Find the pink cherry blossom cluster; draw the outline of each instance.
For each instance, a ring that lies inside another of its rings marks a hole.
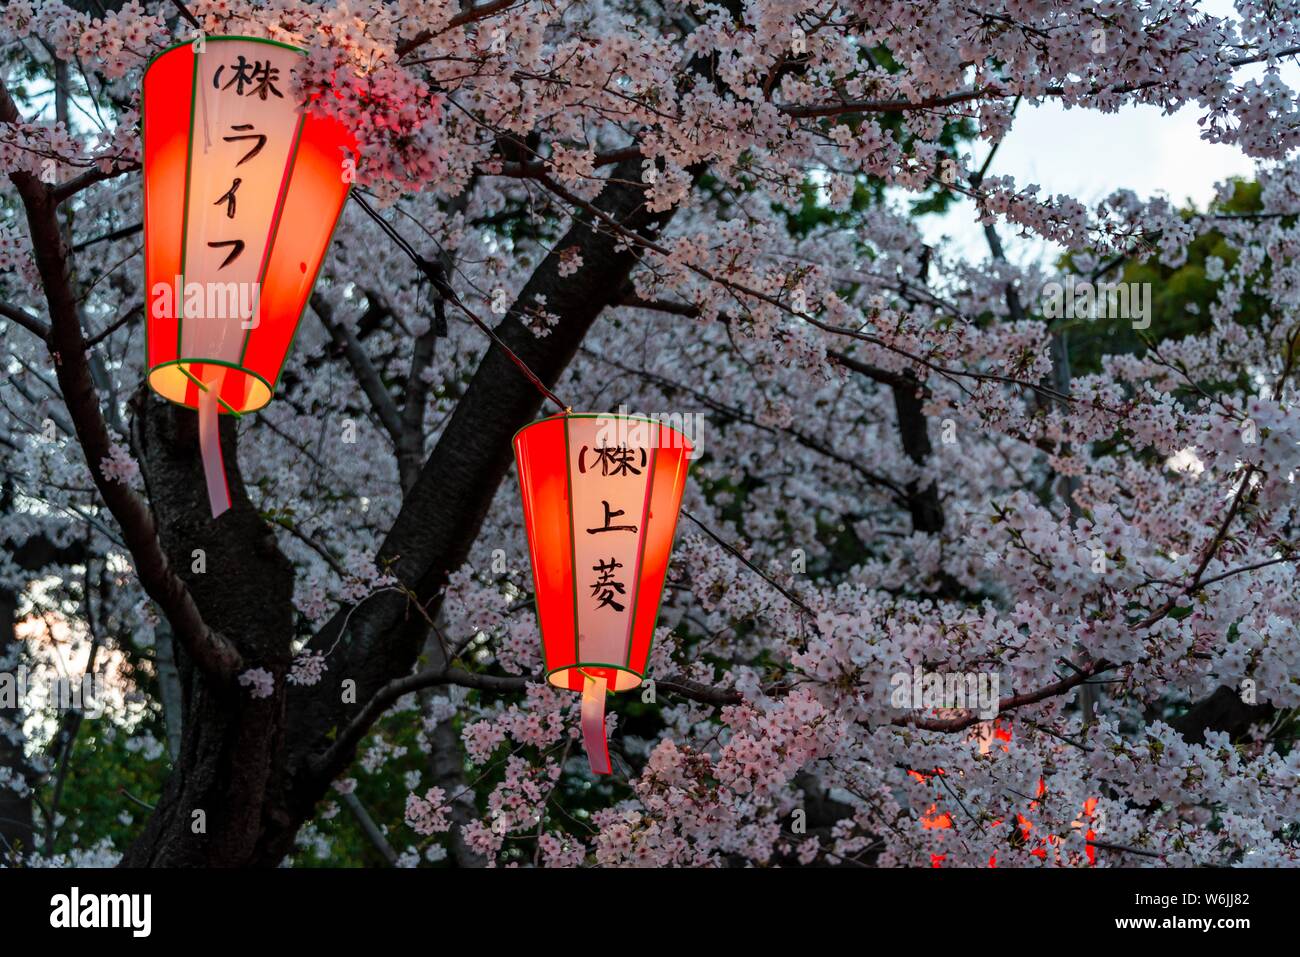
[[[1300,172],[1295,95],[1275,65],[1296,46],[1300,4],[1241,2],[1232,21],[1207,15],[1191,0],[985,3],[908,0],[856,5],[748,0],[738,15],[706,3],[657,14],[609,3],[518,3],[485,11],[446,1],[192,0],[205,32],[268,36],[306,49],[292,89],[357,134],[356,181],[425,256],[445,258],[459,299],[493,325],[507,305],[543,340],[566,320],[556,294],[521,298],[539,267],[575,285],[606,262],[580,252],[594,233],[637,263],[555,387],[569,405],[705,413],[708,450],[693,463],[685,505],[751,564],[682,520],[648,675],[664,685],[608,724],[618,772],[611,783],[586,780],[575,696],[537,680],[544,669],[515,480],[505,480],[463,567],[450,576],[434,624],[459,667],[518,682],[508,693],[458,687],[400,700],[389,720],[419,727],[412,748],[383,726],[359,748],[361,773],[377,775],[452,744],[453,781],[404,780],[408,865],[467,849],[492,863],[582,866],[862,863],[920,866],[1296,865],[1296,751],[1263,723],[1230,741],[1213,729],[1194,741],[1175,728],[1189,705],[1223,688],[1280,710],[1300,706],[1300,596],[1295,587],[1300,426],[1295,379],[1300,288]],[[382,594],[412,598],[376,553],[404,503],[394,447],[329,333],[307,314],[273,403],[239,436],[244,485],[294,566],[296,608],[313,628]],[[75,197],[77,244],[137,223],[138,79],[150,55],[193,34],[167,4],[133,2],[104,18],[25,0],[0,10],[4,34],[44,39],[66,60],[91,64],[77,94],[121,108],[61,124],[29,97],[23,121],[0,124],[0,167],[6,172],[119,175]],[[1013,125],[1016,99],[1111,112],[1138,103],[1195,113],[1206,137],[1259,157],[1255,211],[1231,182],[1204,211],[1121,189],[1093,204],[975,167],[955,123],[995,145]],[[487,349],[487,339],[455,309],[419,369],[411,347],[437,329],[428,283],[368,218],[346,214],[316,291],[358,340],[392,401],[423,388],[417,458],[429,455]],[[22,467],[7,535],[91,541],[98,560],[123,571],[113,600],[141,626],[133,646],[148,656],[159,620],[97,500],[42,341],[3,319],[12,359],[0,415]],[[1202,266],[1210,300],[1187,335],[1153,326],[1141,348],[1117,336],[1096,363],[1066,375],[1071,342],[1091,338],[1041,315],[1046,284],[1081,277],[1119,278],[1115,257],[1160,272]],[[946,192],[970,199],[981,225],[1038,242],[1037,263],[930,248],[905,202]],[[80,305],[87,337],[107,329],[142,296],[138,253],[114,240],[77,250],[78,276],[106,277]],[[898,708],[890,678],[919,669],[998,677],[996,721],[960,709]],[[139,324],[127,323],[91,348],[107,421],[122,436],[143,373]],[[41,320],[46,308],[28,237],[19,223],[0,225],[5,300]],[[589,208],[604,189],[631,186],[647,209],[676,211],[666,227],[638,235]],[[336,674],[329,648],[297,652],[286,680],[307,689]],[[95,468],[136,485],[138,466],[123,445]],[[50,600],[4,555],[0,575],[36,605]],[[246,695],[269,697],[276,677],[259,667],[239,675]],[[303,853],[329,853],[326,810],[303,836]],[[722,706],[674,691],[687,681],[743,700]],[[571,781],[587,792],[581,826],[567,813]]]

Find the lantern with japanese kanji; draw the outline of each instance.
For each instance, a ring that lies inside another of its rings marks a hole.
[[[692,447],[686,435],[656,421],[629,416],[564,413],[535,422],[516,433],[514,440],[548,681],[555,686],[582,693],[582,731],[591,766],[596,773],[610,774],[604,719],[605,693],[628,690],[641,684],[651,646]]]
[[[307,112],[291,93],[291,71],[303,51],[275,41],[237,37],[209,37],[165,50],[150,62],[143,79],[144,228],[148,383],[154,392],[199,412],[201,446],[214,517],[230,505],[216,430],[218,414],[241,414],[263,408],[272,397],[288,351],[348,193],[354,139],[339,121]]]

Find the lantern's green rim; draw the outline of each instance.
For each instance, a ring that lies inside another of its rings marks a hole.
[[[288,49],[305,55],[305,49],[285,42],[261,37],[230,35],[203,36],[204,43],[226,41],[242,41],[262,43]],[[169,53],[182,47],[192,46],[196,38],[180,41],[158,52],[147,61],[144,72],[147,72],[154,62]]]
[[[593,418],[645,422],[650,424],[657,425],[679,437],[685,443],[681,447],[694,454],[695,448],[689,437],[661,420],[646,416],[630,415],[620,415],[616,413],[574,412],[560,412],[531,422],[514,432],[512,439],[512,443],[523,433],[535,427],[558,420]]]
[[[196,385],[203,392],[210,392],[210,387],[195,376],[184,366],[179,367],[183,375]],[[228,414],[234,415],[237,418],[241,418],[243,414],[236,410],[218,394],[214,396],[218,404],[226,410]]]
[[[578,595],[578,574],[576,560],[576,534],[573,510],[573,490],[572,469],[570,465],[571,450],[570,435],[567,418],[561,418],[561,426],[564,437],[566,498],[568,516],[567,521],[569,532],[570,556],[570,577],[572,586],[573,632],[573,649],[575,662],[582,659],[581,622]],[[541,611],[539,602],[537,607],[539,624],[541,627]],[[540,602],[540,591],[536,599]]]
[[[238,418],[259,411],[269,405],[274,393],[271,386],[264,377],[248,368],[229,361],[192,357],[183,357],[161,362],[149,368],[146,378],[147,383],[155,371],[170,366],[179,366],[181,372],[201,389],[206,391],[207,387],[190,373],[185,366],[186,363],[193,363],[222,366],[253,377],[267,387],[270,396],[267,401],[256,407],[241,411],[236,410],[218,396],[218,402],[228,413]],[[196,407],[169,398],[151,387],[150,391],[167,401],[183,408],[192,409]]]
[[[619,664],[585,661],[576,662],[551,668],[544,675],[548,684],[554,687],[559,687],[550,682],[550,677],[558,672],[572,669],[593,668],[605,668],[627,673],[638,679],[638,684],[624,690],[628,691],[633,690],[646,680],[645,675],[632,669],[625,664]],[[609,694],[618,693],[610,689]]]

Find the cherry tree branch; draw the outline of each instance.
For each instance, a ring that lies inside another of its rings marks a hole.
[[[853,457],[841,454],[828,444],[791,428],[780,428],[762,423],[744,410],[722,403],[701,391],[650,372],[626,365],[584,347],[582,351],[591,358],[628,374],[636,376],[670,394],[676,392],[685,394],[708,408],[739,422],[773,435],[788,437],[798,444],[856,472],[867,482],[889,492],[900,505],[907,505],[907,494],[903,487],[888,477],[869,470]]]
[[[140,169],[138,164],[133,163],[124,165],[114,165],[108,170],[103,170],[97,166],[84,172],[73,178],[50,188],[49,193],[52,201],[56,206],[92,185]]]
[[[340,348],[385,430],[397,447],[401,442],[403,430],[400,416],[396,404],[354,332],[335,318],[333,307],[319,291],[311,293],[310,304],[335,343]]]
[[[87,349],[92,348],[143,313],[143,303],[137,302],[123,311],[123,313],[100,332],[92,336],[86,343]]]
[[[1234,570],[1206,579],[1204,574],[1214,556],[1227,538],[1232,522],[1242,509],[1254,467],[1248,467],[1228,509],[1211,540],[1203,550],[1188,583],[1179,588],[1163,605],[1147,617],[1132,624],[1132,630],[1143,630],[1163,619],[1175,608],[1179,597],[1194,595],[1209,585],[1243,571],[1275,563],[1283,559]],[[998,715],[1063,694],[1085,683],[1094,676],[1122,666],[1102,659],[1081,666],[1067,661],[1075,673],[1070,676],[1031,692],[1002,699],[999,703]],[[926,718],[907,716],[895,719],[891,725],[949,732],[961,731],[985,720],[977,712],[954,718]]]
[[[331,748],[312,762],[314,767],[324,771],[338,765],[365,736],[375,721],[399,699],[418,690],[439,686],[454,685],[475,690],[497,693],[520,693],[529,685],[544,681],[541,675],[517,676],[503,676],[471,672],[454,665],[441,668],[431,668],[389,682],[378,690],[345,728],[339,732]],[[731,689],[716,688],[678,675],[654,683],[657,691],[667,691],[700,703],[719,706],[739,704],[744,696]]]
[[[1081,667],[1068,677],[1030,692],[1001,699],[999,703],[997,717],[1028,705],[1037,703],[1065,693],[1083,684],[1098,674],[1114,669],[1118,666],[1103,659]],[[988,720],[975,711],[962,716],[951,718],[925,718],[918,716],[906,716],[894,719],[891,724],[895,726],[942,732],[957,732]]]
[[[778,105],[782,113],[796,118],[812,118],[871,113],[896,113],[939,108],[984,99],[1001,99],[1025,96],[1040,98],[1065,96],[1069,91],[1063,86],[1051,86],[1027,95],[1024,91],[1007,90],[996,84],[987,84],[976,88],[914,100],[899,98],[868,100],[848,100],[837,103]],[[1168,82],[1168,77],[1138,83],[1110,86],[1099,84],[1091,87],[1082,96],[1122,95],[1152,88]],[[1300,45],[1275,52],[1227,59],[1226,63],[1232,69],[1269,60],[1300,54]]]
[[[487,0],[489,1],[469,8],[452,18],[444,28],[436,31],[427,30],[421,31],[409,40],[399,45],[396,51],[399,58],[405,56],[436,36],[448,31],[488,17],[512,6],[518,0]]]
[[[22,309],[0,301],[0,315],[24,327],[45,342],[49,341],[51,330],[44,322]]]
[[[349,809],[370,842],[390,866],[396,866],[398,856],[355,792],[349,791],[340,793],[339,798],[340,802]]]
[[[707,281],[768,304],[825,332],[861,341],[891,352],[956,384],[958,378],[967,378],[977,382],[989,382],[1029,389],[1036,393],[1067,404],[1074,401],[1071,397],[1039,383],[1004,375],[949,367],[891,344],[878,336],[828,323],[809,313],[796,310],[776,296],[727,279],[696,263],[685,262],[684,267]],[[661,244],[627,229],[611,217],[563,187],[546,174],[539,174],[532,177],[565,202],[589,214],[612,232],[633,245],[656,253],[670,259],[671,252]]]

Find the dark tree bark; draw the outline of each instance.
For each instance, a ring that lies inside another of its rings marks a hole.
[[[927,418],[924,414],[921,383],[909,372],[902,382],[891,385],[897,417],[900,439],[905,452],[915,465],[923,468],[929,464],[933,451],[928,432]],[[934,533],[942,531],[944,524],[944,515],[936,483],[932,481],[922,487],[914,480],[906,485],[908,507],[915,531]]]
[[[179,757],[143,833],[124,857],[125,866],[240,866],[248,863],[270,822],[283,750],[285,687],[293,628],[293,569],[249,500],[239,475],[233,421],[222,422],[221,437],[230,479],[232,508],[215,521],[211,520],[198,454],[197,416],[142,392],[135,403],[134,436],[164,549],[210,626],[230,637],[248,669],[266,669],[274,678],[274,691],[262,699],[236,683],[214,681],[198,667],[182,646],[173,648],[182,681],[184,717]]]
[[[1204,744],[1207,731],[1227,732],[1234,741],[1241,739],[1249,730],[1252,725],[1268,721],[1275,715],[1275,708],[1267,702],[1252,704],[1243,703],[1240,693],[1232,687],[1221,686],[1210,696],[1192,704],[1184,714],[1168,723],[1191,744]]]

